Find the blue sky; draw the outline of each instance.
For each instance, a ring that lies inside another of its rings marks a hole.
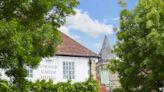
[[[112,47],[116,42],[116,35],[114,31],[113,33],[113,27],[119,27],[119,13],[121,10],[121,8],[119,4],[118,5],[118,0],[80,0],[80,5],[75,9],[77,13],[76,14],[72,16],[69,16],[68,15],[66,24],[62,27],[61,28],[62,32],[63,32],[71,37],[77,41],[82,44],[86,47],[97,53],[99,53],[100,50],[103,42],[104,36],[106,34],[107,34],[109,39],[109,43],[110,43]],[[131,9],[136,5],[137,1],[138,0],[125,0],[127,4],[127,8],[130,9]]]

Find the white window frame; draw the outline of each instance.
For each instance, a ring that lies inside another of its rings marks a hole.
[[[33,78],[33,69],[32,68],[28,68],[27,70],[28,76],[28,78]]]
[[[63,65],[63,79],[69,79],[70,80],[75,79],[75,63],[73,62],[65,62],[64,60]]]

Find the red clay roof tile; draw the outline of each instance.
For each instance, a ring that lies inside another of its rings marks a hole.
[[[83,46],[82,45],[71,38],[63,33],[61,33],[62,40],[63,42],[62,43],[58,48],[58,53],[57,51],[56,55],[60,55],[73,56],[88,57],[99,57],[99,55],[98,55],[87,48]]]

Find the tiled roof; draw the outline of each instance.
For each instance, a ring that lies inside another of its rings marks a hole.
[[[58,52],[55,54],[57,55],[72,56],[89,57],[99,57],[99,55],[98,55],[87,48],[83,46],[68,36],[63,33],[61,33],[62,40],[62,44],[58,47]]]

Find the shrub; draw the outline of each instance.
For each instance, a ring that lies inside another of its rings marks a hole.
[[[116,88],[111,91],[113,92],[125,92],[123,88]]]
[[[24,88],[23,89],[24,91],[22,92],[98,92],[99,90],[99,86],[97,81],[93,80],[88,80],[84,82],[80,82],[72,83],[70,80],[66,82],[60,82],[56,84],[54,84],[52,80],[47,81],[43,80],[37,80],[37,81],[33,83],[28,81],[27,81],[26,85],[23,85]],[[17,86],[14,85],[16,84],[11,84],[6,81],[2,80],[0,80],[0,92],[21,92],[19,87]]]
[[[0,91],[3,92],[12,92],[11,86],[9,85],[7,81],[1,80],[0,81]]]
[[[97,81],[93,80],[88,80],[85,82],[81,82],[73,83],[70,81],[64,82],[60,82],[56,84],[52,84],[54,83],[50,80],[48,81],[42,80],[38,81],[40,80],[37,81],[31,85],[30,91],[31,90],[33,92],[98,92],[99,89]]]

